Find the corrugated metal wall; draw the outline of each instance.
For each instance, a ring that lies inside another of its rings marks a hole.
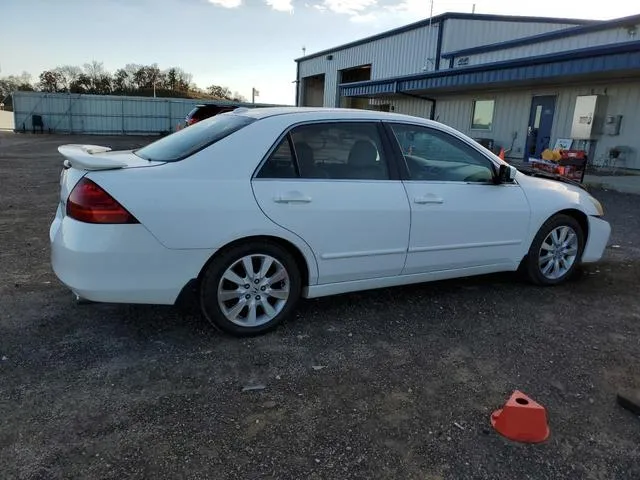
[[[445,22],[443,35],[442,54],[454,51],[484,45],[540,34],[577,26],[573,24],[545,23],[529,22],[499,21],[450,19]],[[444,58],[441,62],[441,69],[448,68],[448,60]]]
[[[175,131],[178,125],[183,125],[185,117],[194,106],[205,101],[196,99],[158,98],[123,96],[64,94],[53,94],[38,92],[14,92],[13,97],[15,128],[19,130],[24,127],[30,131],[32,127],[32,115],[42,115],[45,129],[51,129],[56,132],[94,134],[152,134]],[[222,104],[227,102],[215,102]]]
[[[327,60],[327,54],[299,62],[299,74],[302,84],[300,95],[304,88],[305,77],[325,73],[324,106],[333,107],[340,105],[338,87],[340,70],[372,63],[371,79],[379,79],[431,71],[435,69],[438,29],[443,28],[443,36],[442,53],[480,45],[493,43],[558,30],[576,25],[568,24],[447,19],[442,27],[438,22],[430,27],[423,27],[386,38],[332,52],[333,60]],[[440,69],[448,68],[448,59],[441,59]]]
[[[474,65],[499,61],[547,54],[577,49],[610,44],[620,42],[632,41],[636,38],[629,34],[626,28],[619,27],[612,29],[543,42],[538,42],[526,45],[505,49],[471,55],[469,55],[469,65]],[[640,24],[635,27],[640,31]]]
[[[603,84],[585,84],[581,86],[563,86],[493,92],[470,93],[453,97],[441,97],[437,99],[436,120],[451,126],[472,137],[486,137],[494,139],[497,145],[511,147],[513,132],[517,133],[511,157],[521,159],[524,151],[532,97],[536,95],[557,95],[556,105],[551,136],[552,143],[559,138],[570,138],[572,118],[577,95],[598,94],[606,95],[607,106],[606,114],[623,115],[620,135],[614,136],[598,135],[595,156],[599,157],[606,154],[609,148],[616,146],[632,147],[633,151],[628,157],[626,167],[640,169],[640,139],[637,126],[640,122],[640,87],[640,82],[618,82]],[[470,130],[470,124],[473,100],[486,98],[495,99],[493,127],[491,132]],[[397,112],[404,113],[401,108],[396,108]]]
[[[325,73],[324,107],[334,107],[339,105],[338,90],[338,71],[344,69],[373,63],[371,77],[375,79],[422,72],[426,66],[428,72],[434,69],[434,63],[437,41],[438,23],[433,26],[402,33],[394,36],[334,52],[332,60],[327,60],[325,55],[300,62],[299,67],[300,78],[304,81],[304,77]]]

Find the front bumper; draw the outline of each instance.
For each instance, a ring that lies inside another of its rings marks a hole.
[[[589,228],[588,237],[582,257],[582,263],[590,263],[599,261],[603,255],[609,240],[611,232],[611,227],[608,222],[600,218],[592,216],[588,216]]]
[[[58,279],[80,297],[97,302],[155,304],[174,304],[183,287],[192,279],[196,278],[215,250],[197,249],[178,250],[165,248],[143,225],[96,225],[79,222],[64,215],[60,207],[50,228],[51,256],[52,267]]]

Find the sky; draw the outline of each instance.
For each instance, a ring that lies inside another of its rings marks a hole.
[[[0,0],[0,76],[30,72],[35,79],[41,71],[63,65],[80,65],[94,60],[103,62],[106,69],[112,72],[128,63],[157,64],[162,69],[177,66],[192,74],[196,84],[203,88],[212,84],[223,85],[250,98],[253,86],[260,92],[256,101],[291,105],[294,101],[296,70],[294,59],[302,56],[302,47],[309,54],[429,17],[431,0]],[[433,15],[449,12],[471,12],[475,5],[475,13],[566,17],[604,20],[640,13],[640,6],[628,0],[611,0],[604,2],[588,2],[584,0],[433,0]]]

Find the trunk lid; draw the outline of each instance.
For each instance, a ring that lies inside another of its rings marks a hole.
[[[71,192],[80,179],[91,171],[116,170],[121,169],[147,167],[161,165],[167,162],[149,161],[135,155],[132,150],[120,151],[113,151],[108,147],[93,145],[73,144],[61,145],[58,150],[65,158],[60,176],[60,201],[61,213],[64,215],[67,200]]]

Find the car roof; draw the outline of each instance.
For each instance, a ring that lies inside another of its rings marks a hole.
[[[388,112],[383,112],[371,110],[344,108],[314,107],[268,107],[250,108],[240,107],[231,113],[257,119],[261,119],[276,116],[287,115],[303,117],[308,120],[347,119],[364,119],[393,121],[391,120],[417,121],[421,123],[429,123],[430,121],[420,117],[415,117],[407,115]]]

